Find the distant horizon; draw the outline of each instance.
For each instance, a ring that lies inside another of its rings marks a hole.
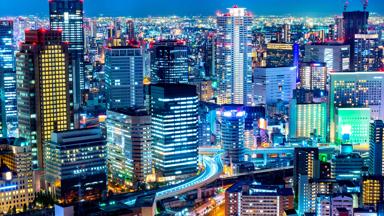
[[[245,7],[256,16],[291,16],[296,17],[300,16],[311,17],[328,17],[342,14],[344,6],[344,0],[324,0],[320,3],[316,2],[309,2],[306,0],[228,0],[225,1],[221,0],[163,0],[158,1],[152,0],[84,0],[84,9],[86,17],[127,17],[138,18],[159,17],[176,16],[180,17],[203,16],[214,16],[216,11],[224,11],[228,8],[236,4],[240,7]],[[11,16],[33,16],[48,17],[48,0],[0,0],[9,3],[0,5],[0,17]],[[367,10],[378,15],[384,15],[384,7],[383,0],[371,0]],[[351,0],[347,11],[363,10],[360,0]]]

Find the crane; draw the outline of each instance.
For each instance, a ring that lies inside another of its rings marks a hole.
[[[344,7],[344,11],[347,11],[347,9],[349,5],[349,0],[345,0]]]

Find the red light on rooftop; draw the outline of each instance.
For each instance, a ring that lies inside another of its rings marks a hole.
[[[234,5],[233,8],[238,8],[238,5]]]
[[[25,33],[27,33],[31,31],[29,30],[31,29],[27,28],[25,29]]]

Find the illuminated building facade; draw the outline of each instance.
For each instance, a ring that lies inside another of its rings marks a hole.
[[[81,90],[85,88],[84,63],[84,42],[83,7],[83,0],[50,0],[49,3],[50,29],[53,30],[62,31],[62,42],[68,42],[70,72],[69,75],[69,79],[71,86],[71,94],[73,98],[73,104],[75,111],[78,109],[81,104]]]
[[[351,72],[349,73],[345,72],[343,73],[329,73],[330,79],[329,104],[330,104],[330,138],[331,142],[335,141],[336,130],[335,126],[336,116],[336,107],[369,107],[371,110],[370,119],[384,119],[384,103],[382,103],[382,95],[384,95],[384,77],[382,73],[376,72]]]
[[[1,131],[0,136],[5,137],[17,137],[17,110],[16,87],[16,81],[14,49],[13,28],[13,21],[7,20],[0,20],[0,118],[1,116],[0,129]]]
[[[344,35],[344,39],[347,43],[353,40],[356,34],[362,34],[366,33],[368,29],[368,25],[369,13],[368,11],[346,11],[344,12],[343,13]]]
[[[332,201],[332,206],[331,211],[332,209],[332,214],[330,215],[338,215],[338,209],[344,208],[347,212],[348,213],[344,215],[352,215],[353,211],[353,203],[354,201],[352,195],[348,194],[335,194],[332,196],[331,203]]]
[[[328,44],[309,44],[305,45],[305,49],[304,62],[322,62],[326,63],[327,70],[331,72],[350,71],[350,45],[346,45],[341,43],[330,43]]]
[[[43,158],[44,141],[50,140],[52,131],[62,131],[70,128],[70,107],[68,67],[68,53],[67,46],[61,42],[61,32],[42,29],[26,31],[26,41],[21,46],[20,51],[17,55],[16,71],[17,75],[18,120],[20,137],[26,138],[32,145],[33,151],[38,157],[38,164],[34,161],[34,165],[40,168],[44,168]]]
[[[129,47],[108,47],[105,51],[105,75],[107,98],[107,109],[113,109],[135,107],[142,107],[144,104],[144,88],[143,84],[144,74],[144,62],[142,50],[141,48]]]
[[[217,25],[218,29],[216,41],[216,71],[218,83],[218,104],[238,104],[251,105],[252,99],[252,49],[251,45],[252,35],[251,29],[252,25],[252,15],[243,8],[239,8],[235,6],[232,8],[228,8],[228,13],[223,14],[219,13],[217,16]]]
[[[372,175],[383,175],[384,177],[384,155],[383,151],[384,133],[384,124],[382,120],[374,120],[376,121],[370,123],[369,147],[369,173]]]
[[[196,87],[192,85],[182,84],[156,84],[151,86],[151,106],[152,136],[152,142],[153,162],[156,170],[159,177],[159,181],[171,181],[177,179],[183,179],[188,176],[195,175],[198,169],[197,162],[198,164],[198,97],[196,91]]]
[[[378,71],[380,64],[379,50],[378,48],[380,40],[378,34],[357,34],[354,36],[353,47],[353,58],[351,58],[351,71]]]
[[[307,137],[305,138],[317,137],[320,142],[326,142],[327,138],[327,127],[328,123],[327,118],[327,102],[317,103],[297,103],[297,99],[292,99],[290,103],[289,128],[290,133],[289,133],[291,137]]]
[[[152,172],[151,136],[151,117],[145,109],[117,109],[115,110],[108,110],[106,123],[107,127],[107,148],[108,152],[107,159],[107,163],[109,174],[108,180],[112,182],[117,182],[120,184],[128,186],[139,182],[146,182],[147,178]]]
[[[384,177],[380,175],[372,176],[374,175],[370,176],[364,176],[362,180],[361,187],[361,200],[364,207],[371,207],[376,208],[378,203],[382,202],[383,198],[384,184]]]
[[[49,191],[56,195],[59,203],[71,203],[77,200],[92,200],[99,199],[106,190],[107,183],[106,150],[106,141],[103,136],[100,128],[70,130],[59,132],[53,132],[51,140],[46,142],[45,151],[46,175],[46,185]]]
[[[314,179],[318,177],[319,156],[319,152],[318,148],[310,147],[298,147],[294,149],[294,153],[295,157],[294,158],[293,181],[293,188],[296,195],[299,191],[299,184],[304,185],[304,182],[306,182],[310,179]],[[304,176],[306,180],[307,181],[304,181]]]
[[[293,67],[294,65],[294,45],[289,43],[268,43],[267,46],[266,51],[267,49],[266,66],[267,68],[280,67]]]
[[[332,173],[332,178],[334,178],[338,180],[360,180],[361,177],[364,164],[363,158],[358,154],[356,153],[352,153],[348,154],[341,154],[335,155],[332,159],[332,163],[331,167]]]
[[[289,103],[293,96],[293,90],[296,89],[296,67],[281,67],[279,68],[256,68],[254,74],[254,103],[258,105],[261,104],[268,104],[266,105],[276,104],[277,101],[280,100],[286,103]]]
[[[227,164],[231,163],[235,164],[245,160],[244,155],[245,157],[245,123],[246,113],[243,106],[239,105],[223,105],[221,109],[220,108],[218,112],[220,117],[220,133],[221,145],[225,152],[224,159]]]
[[[185,44],[185,41],[173,40],[160,40],[154,44],[152,56],[152,62],[151,83],[188,83],[189,72],[188,59],[188,48]]]
[[[370,108],[336,108],[336,126],[337,130],[336,132],[337,136],[337,140],[344,142],[342,143],[359,144],[369,144],[370,116]]]
[[[310,90],[320,91],[324,92],[326,91],[327,77],[327,68],[325,63],[311,62],[304,62],[300,64],[299,74],[300,88]]]
[[[34,185],[32,175],[32,150],[30,144],[24,138],[2,138],[0,141],[0,213],[7,213],[11,209],[15,208],[17,212],[23,211],[23,209],[33,202],[35,195]]]

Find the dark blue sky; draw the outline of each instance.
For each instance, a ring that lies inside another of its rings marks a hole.
[[[101,14],[108,16],[125,16],[142,17],[164,15],[214,15],[217,10],[222,10],[235,4],[242,7],[246,7],[255,14],[260,14],[264,15],[269,14],[289,14],[298,16],[303,15],[322,16],[339,14],[343,9],[344,0],[85,0],[85,11],[88,16],[97,16]],[[0,16],[13,15],[27,15],[31,14],[38,15],[47,15],[48,11],[48,0],[0,0]],[[373,11],[384,15],[384,0],[370,0],[369,11]],[[350,9],[361,9],[361,5],[360,0],[350,0]]]

